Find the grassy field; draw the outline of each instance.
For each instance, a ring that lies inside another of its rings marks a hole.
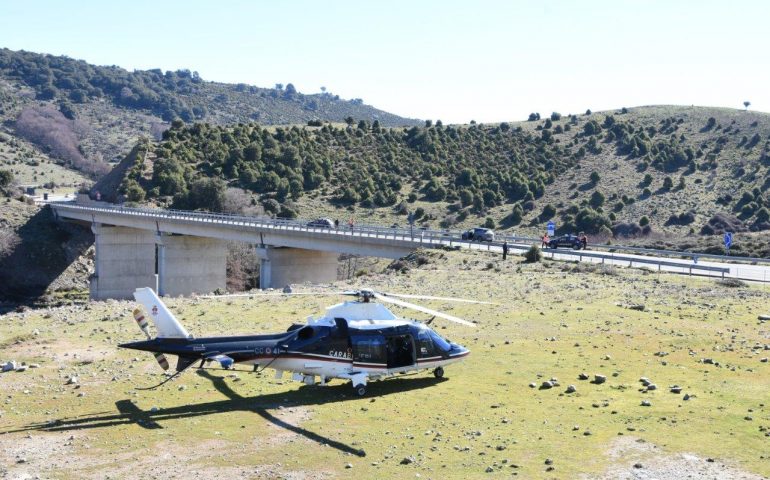
[[[752,286],[729,288],[708,280],[622,269],[602,270],[566,263],[525,264],[479,252],[436,252],[428,252],[430,262],[405,274],[375,273],[333,288],[367,285],[385,291],[459,296],[497,302],[497,306],[425,302],[431,306],[477,322],[478,328],[435,322],[439,333],[473,350],[467,361],[447,368],[447,378],[440,382],[427,372],[371,384],[366,398],[353,397],[350,385],[337,380],[327,388],[274,379],[272,370],[261,373],[210,371],[188,374],[154,392],[137,390],[163,379],[151,356],[116,349],[116,344],[141,337],[130,317],[134,303],[109,301],[0,316],[0,359],[39,364],[39,368],[0,374],[0,477],[96,478],[136,476],[166,478],[239,475],[258,478],[473,478],[517,475],[524,478],[677,478],[702,470],[711,476],[757,478],[770,475],[770,403],[770,365],[760,359],[770,356],[770,324],[757,321],[757,315],[767,313],[768,287]],[[335,302],[335,297],[252,297],[220,299],[169,299],[168,304],[195,335],[280,331]],[[607,376],[603,385],[577,379],[582,372]],[[559,385],[550,389],[529,388],[553,377]],[[658,389],[644,391],[639,377],[648,377]],[[683,387],[679,395],[669,392],[671,384]],[[79,378],[76,385],[66,383],[73,374]],[[644,311],[630,309],[630,305],[644,305]],[[577,392],[564,393],[573,384]]]

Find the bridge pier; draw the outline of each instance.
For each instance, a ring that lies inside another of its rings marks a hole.
[[[155,237],[158,247],[158,295],[189,295],[193,293],[209,293],[218,289],[222,291],[226,291],[226,273],[227,251],[226,242],[216,239],[192,236],[159,234]]]
[[[92,230],[95,236],[95,272],[91,278],[89,287],[91,298],[99,300],[112,298],[119,299],[130,299],[135,289],[141,287],[150,287],[157,290],[157,278],[155,274],[155,235],[152,231],[123,227],[107,226],[100,224],[92,224]]]
[[[260,264],[260,289],[281,288],[287,285],[306,282],[315,283],[327,283],[334,282],[337,278],[338,254],[335,253],[295,248],[260,247],[256,249]]]

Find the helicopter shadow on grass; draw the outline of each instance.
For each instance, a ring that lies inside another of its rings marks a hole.
[[[56,432],[109,427],[131,424],[135,424],[146,429],[160,429],[165,428],[158,422],[231,412],[253,412],[271,423],[317,443],[329,446],[343,452],[363,457],[367,455],[363,449],[359,449],[285,421],[272,414],[270,410],[277,410],[281,407],[287,408],[326,404],[336,402],[364,401],[369,402],[371,398],[433,386],[447,380],[443,378],[424,377],[420,378],[394,378],[379,382],[370,383],[367,387],[370,394],[363,398],[354,397],[349,384],[322,387],[318,386],[303,386],[296,390],[253,397],[245,397],[234,391],[226,382],[224,377],[213,375],[204,369],[196,371],[198,375],[211,381],[215,389],[227,397],[228,399],[204,403],[192,404],[147,411],[141,409],[128,399],[116,401],[118,413],[104,412],[31,424],[12,430],[0,431],[0,435],[8,433],[27,431],[37,431]],[[351,416],[356,411],[350,409]]]

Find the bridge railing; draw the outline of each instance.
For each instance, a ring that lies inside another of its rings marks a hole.
[[[405,228],[368,225],[353,225],[343,224],[337,227],[328,228],[307,225],[311,221],[298,219],[281,219],[224,213],[194,212],[170,209],[165,210],[103,205],[74,205],[70,203],[51,202],[57,209],[106,212],[115,214],[174,220],[186,220],[200,222],[259,227],[278,230],[310,232],[323,235],[362,236],[383,239],[390,239],[411,243],[415,246],[434,246],[438,245],[463,246],[475,249],[498,250],[506,240],[511,248],[526,249],[531,244],[538,244],[541,240],[533,237],[510,235],[498,235],[495,242],[480,242],[462,239],[462,231],[439,230],[409,227]],[[660,255],[684,258],[711,258],[720,260],[760,262],[770,262],[770,259],[737,257],[732,257],[612,245],[590,244],[594,251],[559,249],[551,252],[568,257],[609,259],[615,261],[628,261],[632,263],[666,266],[686,268],[690,271],[717,272],[722,274],[729,273],[730,269],[726,267],[714,267],[695,263],[667,262],[658,258],[626,257],[616,255],[615,251],[625,251],[653,255]]]

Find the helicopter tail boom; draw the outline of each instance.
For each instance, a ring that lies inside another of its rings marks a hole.
[[[135,289],[134,296],[137,302],[143,305],[144,309],[148,313],[156,328],[158,338],[193,338],[173,315],[152,289],[148,287]],[[145,330],[138,318],[136,319],[142,329]]]

